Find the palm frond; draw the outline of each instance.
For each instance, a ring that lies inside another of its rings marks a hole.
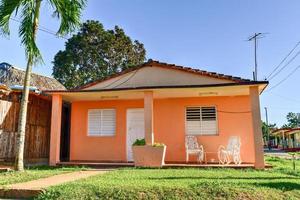
[[[59,35],[64,35],[75,30],[80,24],[80,21],[81,13],[86,4],[86,0],[48,0],[49,2],[55,10],[53,14],[61,20],[61,21],[59,29],[57,33]]]
[[[22,2],[22,0],[1,0],[0,3],[0,33],[4,35],[9,35],[10,32],[9,27],[9,21],[11,16],[14,12],[15,11],[17,13],[19,7]]]
[[[35,5],[35,0],[27,0],[22,3],[22,8],[21,17],[22,21],[20,26],[19,29],[19,34],[21,38],[21,43],[24,45],[27,58],[30,56],[32,59],[33,63],[42,62],[42,58],[39,50],[37,46],[35,40],[34,29],[34,25]]]

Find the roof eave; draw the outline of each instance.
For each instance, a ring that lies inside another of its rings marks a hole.
[[[219,87],[224,87],[237,86],[241,86],[262,85],[264,86],[263,90],[260,93],[266,88],[269,82],[267,81],[247,81],[249,82],[229,83],[219,84],[199,85],[184,85],[164,86],[144,86],[140,87],[120,88],[103,89],[85,90],[78,89],[68,90],[45,90],[41,92],[44,93],[48,94],[61,93],[75,93],[92,92],[96,92],[115,91],[119,91],[134,90],[138,90],[161,89],[166,89],[171,88],[169,89],[180,88],[200,88]]]

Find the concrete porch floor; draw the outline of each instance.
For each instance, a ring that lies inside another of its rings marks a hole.
[[[209,163],[205,164],[197,163],[172,163],[166,162],[166,164],[161,168],[233,168],[237,169],[248,168],[254,168],[254,164],[248,163],[244,163],[240,165],[230,164],[226,165],[222,165],[217,163]],[[58,165],[63,166],[86,166],[96,168],[115,168],[130,167],[134,167],[134,163],[132,162],[98,162],[78,161],[71,161],[67,162],[62,162],[58,163]],[[273,166],[265,164],[266,169],[267,168],[271,168]]]

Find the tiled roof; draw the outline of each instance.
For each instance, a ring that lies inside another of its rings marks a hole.
[[[202,76],[206,76],[219,79],[229,80],[238,83],[242,83],[253,82],[252,80],[248,79],[244,79],[240,77],[232,76],[218,73],[214,72],[210,72],[198,69],[193,69],[195,68],[181,66],[173,64],[170,64],[153,60],[152,61],[151,59],[146,62],[140,65],[135,67],[131,67],[130,69],[125,70],[121,72],[105,78],[106,79],[103,79],[91,82],[79,87],[78,87],[74,89],[81,89],[86,88],[99,83],[107,80],[133,71],[144,67],[151,66],[155,66],[167,68],[177,70],[183,71],[185,72],[197,74]]]

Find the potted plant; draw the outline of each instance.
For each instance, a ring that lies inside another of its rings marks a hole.
[[[162,167],[164,164],[166,148],[166,145],[161,143],[155,143],[152,145],[146,145],[145,139],[137,139],[133,144],[132,148],[133,150],[133,155],[135,166],[142,167]]]

